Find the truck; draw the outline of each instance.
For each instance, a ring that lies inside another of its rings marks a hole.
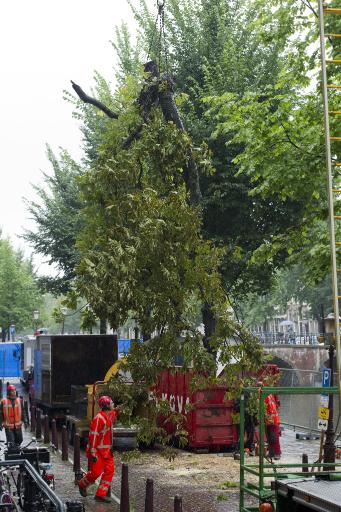
[[[65,415],[69,414],[74,404],[74,398],[72,394],[72,386],[84,387],[102,379],[108,370],[118,358],[117,335],[76,335],[44,335],[38,336],[34,353],[34,402],[43,412],[52,418],[65,420]]]
[[[24,387],[29,394],[31,394],[30,388],[33,383],[34,363],[34,351],[36,347],[36,343],[37,341],[36,336],[28,335],[23,338],[21,349],[21,367],[22,375],[20,379]]]

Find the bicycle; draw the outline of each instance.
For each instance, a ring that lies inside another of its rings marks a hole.
[[[23,511],[32,512],[36,510],[40,512],[53,512],[55,508],[50,501],[39,487],[34,479],[25,470],[22,466],[19,469],[16,481],[16,487],[19,505]],[[24,459],[31,463],[38,475],[53,491],[55,486],[54,474],[49,471],[52,466],[50,463],[50,454],[46,448],[41,449],[37,446],[30,448],[28,447],[37,440],[34,437],[25,447],[9,447],[8,452],[4,455],[9,459]]]
[[[11,492],[11,486],[9,477],[7,469],[5,468],[0,470],[0,511],[8,512],[19,511],[16,503],[14,497]]]

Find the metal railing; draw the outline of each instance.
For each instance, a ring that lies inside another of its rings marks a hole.
[[[25,459],[24,460],[10,460],[0,461],[0,467],[19,467],[23,469],[31,478],[38,487],[41,492],[43,492],[50,502],[51,504],[55,506],[56,512],[66,512],[66,507],[60,499],[46,483],[32,465]]]
[[[325,393],[326,388],[316,387],[295,387],[291,388],[285,387],[270,387],[258,388],[254,387],[252,388],[245,388],[240,401],[240,431],[244,432],[245,408],[245,397],[254,394],[259,398],[259,454],[257,463],[248,463],[244,455],[244,436],[240,436],[240,512],[255,512],[259,510],[259,503],[267,500],[271,500],[273,507],[276,500],[275,492],[269,480],[276,480],[290,476],[302,477],[302,474],[305,469],[311,469],[309,473],[304,472],[304,477],[326,476],[329,472],[341,474],[341,462],[327,463],[314,462],[312,463],[278,463],[267,457],[265,449],[265,406],[264,401],[267,395],[272,394],[280,395],[281,400],[286,396],[297,395],[306,398],[310,395],[316,395]],[[245,500],[247,496],[256,498],[258,502],[257,506],[247,506]],[[329,394],[338,395],[338,388],[332,387],[327,389]],[[257,484],[253,479],[257,476]],[[250,475],[253,480],[249,480]]]
[[[315,333],[303,334],[292,332],[285,333],[281,332],[252,332],[253,335],[258,338],[261,343],[267,345],[275,344],[298,345],[318,345],[325,342],[325,337],[323,334]]]
[[[320,406],[320,399],[318,395],[312,394],[306,395],[302,401],[302,395],[290,394],[281,396],[281,403],[279,411],[281,423],[282,425],[294,430],[298,431],[317,432],[318,410]],[[322,387],[322,374],[320,370],[304,370],[285,368],[279,368],[280,374],[279,386],[290,388],[295,388],[303,386],[308,386],[312,388]],[[334,404],[334,417],[337,422],[339,411],[337,401]],[[336,379],[336,373],[334,373],[334,379]]]

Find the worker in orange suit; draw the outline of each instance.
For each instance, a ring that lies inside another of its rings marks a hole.
[[[275,460],[279,460],[281,455],[280,440],[279,442],[280,434],[280,417],[278,412],[279,402],[276,396],[270,393],[265,399],[265,417],[266,433],[268,441],[269,453],[270,459],[274,458]]]
[[[112,479],[114,475],[114,459],[112,447],[112,426],[118,415],[118,410],[114,408],[113,400],[108,396],[100,396],[99,403],[100,411],[94,418],[90,425],[89,439],[86,451],[86,455],[90,462],[89,466],[90,470],[79,482],[79,492],[83,497],[87,497],[87,487],[92,484],[101,476],[101,480],[94,499],[100,502],[111,502],[111,499],[107,495],[110,488]]]
[[[23,441],[22,426],[23,421],[26,429],[28,422],[28,418],[26,418],[22,405],[21,400],[17,395],[16,386],[8,384],[7,389],[7,397],[2,399],[0,403],[0,431],[4,426],[7,443],[17,446],[20,446]]]

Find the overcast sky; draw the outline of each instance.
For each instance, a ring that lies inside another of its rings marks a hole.
[[[25,243],[18,238],[24,227],[32,227],[22,198],[35,199],[31,184],[41,182],[41,171],[49,172],[50,168],[45,155],[46,142],[57,150],[59,146],[67,148],[76,159],[80,156],[80,134],[77,123],[72,117],[72,106],[63,100],[63,89],[71,90],[71,79],[87,90],[93,85],[93,73],[95,69],[113,83],[115,79],[113,66],[115,62],[114,49],[109,41],[114,39],[115,26],[125,19],[134,30],[133,18],[126,0],[1,0],[0,5],[0,44],[1,50],[0,73],[0,165],[1,172],[0,225],[4,234],[10,236],[17,248]]]

